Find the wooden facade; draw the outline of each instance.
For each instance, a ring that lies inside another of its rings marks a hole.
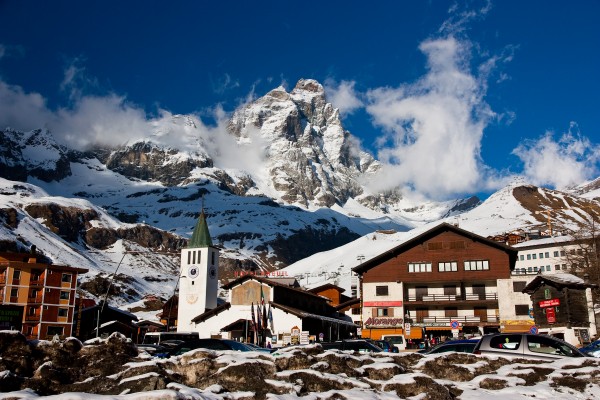
[[[546,276],[542,275],[537,277],[524,288],[523,292],[530,294],[533,305],[533,315],[536,324],[540,329],[558,327],[590,327],[590,322],[588,301],[586,293],[586,289],[595,286],[590,284],[565,281],[561,281],[561,276]]]
[[[499,328],[497,279],[509,279],[516,261],[517,251],[508,246],[482,237],[449,224],[444,223],[411,238],[394,248],[354,268],[361,278],[361,292],[363,296],[363,335],[377,339],[383,334],[402,333],[406,323],[411,325],[411,337],[420,337],[423,333],[441,331],[451,335],[451,321],[458,321],[464,333],[475,333],[487,329],[491,331]]]

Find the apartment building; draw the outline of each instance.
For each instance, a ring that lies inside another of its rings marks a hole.
[[[458,334],[468,335],[500,331],[500,299],[498,289],[498,279],[510,279],[517,257],[517,249],[480,236],[446,223],[442,223],[427,231],[420,233],[408,234],[406,240],[394,248],[361,264],[353,269],[359,275],[362,298],[362,336],[377,339],[386,334],[404,334],[406,338],[415,341],[452,336]]]
[[[88,272],[88,269],[49,264],[43,255],[36,254],[34,249],[31,253],[0,253],[0,307],[15,309],[19,307],[23,310],[22,333],[29,339],[47,339],[55,336],[64,337],[72,335],[72,326],[77,286],[78,275]]]

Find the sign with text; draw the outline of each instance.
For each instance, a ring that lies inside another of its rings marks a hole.
[[[365,327],[403,327],[404,322],[403,318],[390,318],[392,317],[384,318],[386,317],[377,318],[369,317],[365,323]]]
[[[556,298],[552,299],[546,300],[541,301],[538,303],[539,307],[543,308],[559,306],[560,304],[560,299]]]
[[[555,309],[552,307],[546,309],[546,314],[547,322],[550,324],[552,324],[556,322],[556,318]]]
[[[371,301],[367,302],[364,302],[363,306],[366,307],[401,307],[403,303],[401,302],[403,301]]]
[[[22,330],[22,324],[24,308],[23,306],[0,305],[0,330]]]
[[[410,336],[411,328],[411,324],[409,323],[405,323],[404,326],[404,334],[408,336],[409,334]]]

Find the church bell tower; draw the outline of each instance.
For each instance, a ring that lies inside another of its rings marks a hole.
[[[202,209],[191,238],[188,242],[188,246],[181,251],[179,290],[177,332],[194,331],[192,319],[208,310],[214,309],[217,305],[219,249],[213,246],[206,220],[206,215]]]

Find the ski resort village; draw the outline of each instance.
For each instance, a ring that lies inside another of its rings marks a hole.
[[[600,400],[600,78],[600,0],[560,2],[482,0],[353,2],[349,1],[86,1],[0,0],[0,400],[532,400]]]
[[[576,239],[568,236],[529,238],[531,234],[513,233],[498,237],[486,238],[449,223],[432,224],[400,234],[388,231],[378,231],[350,245],[358,247],[371,240],[372,254],[367,257],[357,248],[357,265],[350,270],[348,289],[326,280],[331,273],[322,265],[313,266],[322,273],[299,275],[285,269],[273,273],[247,272],[226,280],[219,277],[219,248],[213,245],[206,216],[202,210],[190,240],[181,252],[177,291],[171,298],[163,299],[152,293],[145,294],[142,301],[163,304],[156,312],[135,313],[135,307],[118,307],[110,297],[110,289],[97,301],[86,298],[77,283],[89,270],[78,266],[53,264],[33,247],[29,253],[1,252],[0,277],[2,328],[19,330],[29,339],[63,339],[72,336],[85,340],[118,332],[138,343],[158,343],[158,332],[196,333],[197,338],[224,338],[269,348],[355,338],[379,339],[396,336],[401,349],[417,349],[454,338],[471,338],[497,332],[546,333],[579,347],[590,344],[597,335],[597,319],[591,290],[599,288],[586,273],[581,278],[569,272],[578,269],[575,259],[589,264],[596,245],[587,238]],[[309,288],[301,285],[312,279],[315,283]]]

